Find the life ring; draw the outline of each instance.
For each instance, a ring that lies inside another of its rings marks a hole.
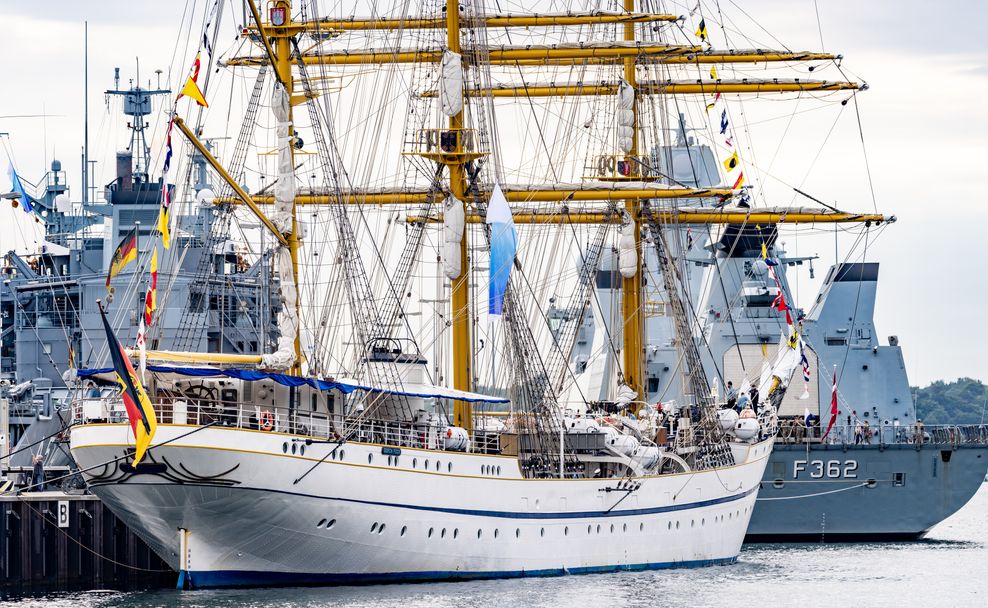
[[[274,426],[274,416],[272,412],[267,410],[262,410],[260,414],[259,421],[259,429],[266,431],[271,431]]]

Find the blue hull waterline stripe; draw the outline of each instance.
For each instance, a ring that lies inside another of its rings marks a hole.
[[[473,516],[513,519],[543,519],[548,520],[623,517],[655,514],[688,510],[737,501],[749,496],[757,491],[758,485],[744,492],[719,498],[676,505],[616,511],[544,512],[519,512],[478,510],[392,503],[316,495],[272,489],[244,487],[227,487],[223,489],[242,490],[283,494],[307,498],[351,503],[364,505]],[[109,484],[92,484],[96,487],[119,486],[152,486],[171,487],[171,484],[128,483],[115,483]],[[209,486],[209,484],[183,483],[183,487]]]
[[[457,571],[438,571],[383,573],[298,573],[224,570],[216,571],[181,571],[179,579],[179,588],[197,589],[227,587],[260,586],[325,585],[349,585],[383,583],[401,583],[429,581],[561,576],[571,574],[583,574],[699,567],[736,563],[736,556],[704,560],[564,568],[479,572]]]

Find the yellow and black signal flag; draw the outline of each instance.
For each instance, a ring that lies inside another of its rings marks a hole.
[[[109,288],[112,279],[116,276],[130,263],[137,259],[138,234],[137,227],[128,232],[118,245],[111,259],[110,267],[106,279],[106,287]]]
[[[200,60],[200,53],[197,53],[193,66],[193,72],[187,80],[177,99],[187,95],[196,101],[199,106],[208,107],[207,103],[197,81],[199,74],[201,65]]]
[[[121,390],[121,394],[135,438],[135,453],[133,463],[134,467],[142,460],[156,432],[157,422],[153,408],[144,388],[139,381],[132,365],[123,347],[112,331],[104,310],[99,306],[113,365]]]
[[[702,18],[696,31],[696,36],[700,38],[702,42],[703,41],[707,41],[707,30],[705,20]]]
[[[715,65],[711,65],[710,72],[710,77],[715,80],[719,79],[718,78],[718,73]]]
[[[732,155],[723,162],[725,169],[729,172],[734,170],[739,164],[739,160],[736,150]]]

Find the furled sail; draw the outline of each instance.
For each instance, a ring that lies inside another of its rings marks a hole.
[[[442,74],[441,102],[443,113],[448,116],[455,116],[461,112],[463,105],[463,75],[461,55],[446,49],[443,54],[441,66]]]
[[[444,246],[442,259],[446,276],[450,279],[459,278],[462,272],[462,260],[460,254],[460,244],[463,236],[465,223],[465,215],[464,206],[462,202],[451,196],[444,202],[443,235]]]
[[[621,228],[618,245],[618,251],[619,269],[622,276],[629,279],[636,275],[638,263],[638,255],[635,238],[635,224],[626,213],[626,216]]]
[[[277,322],[279,333],[277,349],[274,353],[262,355],[261,367],[268,369],[283,370],[289,369],[295,362],[295,339],[298,334],[299,322],[297,311],[297,290],[293,280],[293,266],[290,252],[287,247],[278,247],[274,253],[274,261],[275,275],[280,278],[279,289],[281,308]]]
[[[290,98],[281,83],[275,83],[272,101],[272,107],[277,123],[277,181],[273,188],[274,198],[274,210],[270,218],[275,227],[284,234],[291,233],[293,228],[292,212],[296,191],[292,152],[292,125],[289,119]],[[279,293],[282,307],[278,317],[279,337],[276,352],[262,355],[261,366],[268,369],[287,370],[296,362],[295,340],[299,330],[299,321],[297,307],[298,295],[294,280],[293,267],[290,250],[282,245],[273,252],[274,273],[279,281]]]
[[[621,151],[625,153],[630,153],[633,147],[634,127],[634,111],[635,93],[634,89],[627,81],[622,79],[618,88],[616,110],[617,124],[618,146]]]
[[[273,189],[275,210],[269,217],[278,230],[284,234],[290,233],[292,229],[292,209],[296,193],[292,152],[291,148],[292,144],[292,125],[289,119],[290,100],[286,91],[280,83],[275,83],[272,101],[272,107],[277,123],[277,169],[278,177]]]

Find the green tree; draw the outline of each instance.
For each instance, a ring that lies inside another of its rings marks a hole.
[[[977,424],[983,421],[985,414],[985,406],[988,401],[988,386],[978,380],[967,378],[961,378],[952,382],[935,381],[925,388],[911,387],[913,397],[917,412],[917,416],[927,424]]]

